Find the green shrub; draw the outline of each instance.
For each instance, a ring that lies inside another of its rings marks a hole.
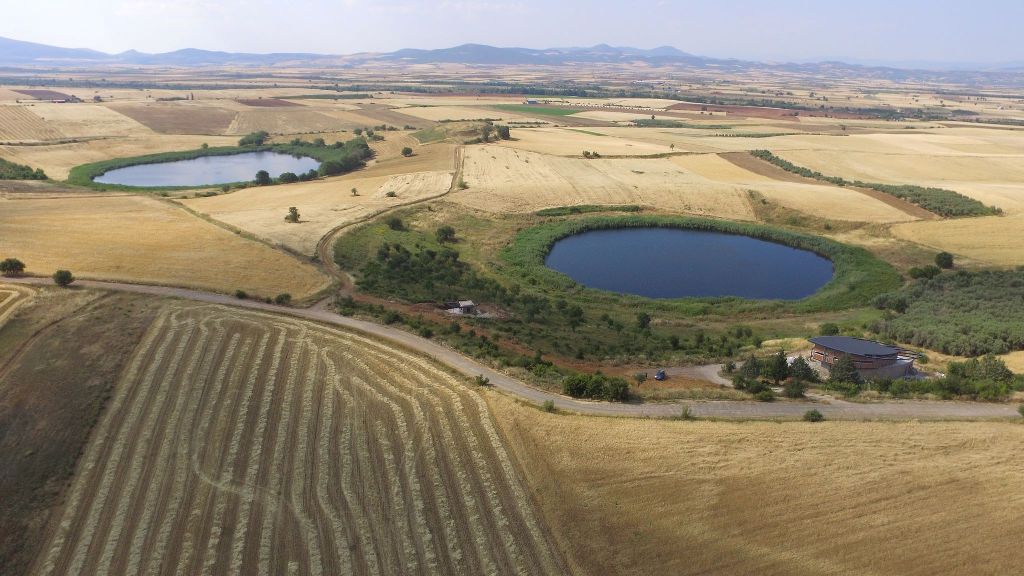
[[[474,383],[479,386],[489,386],[490,382],[489,378],[482,375],[478,375],[474,377]]]
[[[58,286],[63,287],[67,287],[75,281],[75,278],[71,272],[63,269],[59,269],[53,273],[52,278],[54,283]]]
[[[243,290],[238,289],[240,290],[236,290],[234,296],[238,299],[247,299],[248,297],[248,293]]]
[[[623,378],[611,377],[598,373],[591,374],[579,373],[568,376],[563,379],[563,391],[566,395],[577,398],[583,398],[612,401],[624,401],[628,399],[628,384]]]
[[[289,305],[292,300],[292,296],[287,293],[282,293],[277,295],[274,299],[274,303],[278,305]]]
[[[840,329],[838,325],[834,323],[828,322],[822,324],[819,328],[819,335],[826,336],[838,335],[840,333]]]
[[[48,176],[40,169],[33,169],[26,165],[17,164],[0,158],[0,180],[46,180]]]
[[[809,422],[821,422],[825,420],[825,416],[821,412],[816,409],[812,409],[805,412],[803,416],[803,420]]]
[[[269,137],[268,131],[258,131],[249,134],[241,138],[238,142],[238,146],[262,146]]]
[[[753,395],[757,401],[764,402],[773,402],[775,399],[775,393],[770,389],[760,390],[757,394]]]
[[[953,268],[954,264],[954,259],[953,255],[947,252],[941,252],[935,256],[935,264],[939,267],[945,269],[949,269]]]
[[[803,381],[794,379],[787,382],[784,387],[783,394],[786,397],[795,399],[804,397],[807,390],[807,384]]]
[[[553,413],[555,409],[554,401],[549,399],[550,400],[545,400],[542,404],[542,409],[544,412]]]

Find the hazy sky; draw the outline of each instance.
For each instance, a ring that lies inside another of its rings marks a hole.
[[[1020,0],[823,0],[815,2],[800,0],[745,1],[733,0],[646,0],[622,1],[491,0],[5,0],[0,19],[0,36],[70,47],[87,47],[115,53],[132,48],[151,53],[188,47],[245,52],[313,52],[339,54],[366,51],[387,51],[405,47],[436,48],[471,42],[506,46],[549,47],[605,43],[649,48],[667,44],[700,55],[771,60],[817,60],[833,58],[886,61],[1024,62],[1024,1]]]

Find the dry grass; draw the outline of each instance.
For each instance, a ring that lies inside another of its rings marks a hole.
[[[704,179],[691,176],[668,159],[616,159],[584,160],[545,155],[498,146],[474,146],[466,149],[463,177],[470,188],[452,195],[451,200],[476,209],[494,212],[528,212],[548,207],[581,204],[639,204],[669,211],[709,215],[739,219],[752,219],[753,215],[742,191],[734,186],[710,183]]]
[[[1018,535],[1024,527],[1024,498],[1018,488],[1024,465],[1018,456],[1024,446],[1020,423],[739,423],[654,421],[550,415],[500,397],[491,397],[495,415],[521,463],[558,540],[582,574],[828,574],[857,575],[1006,574],[1018,572],[1024,558]]]
[[[355,221],[388,208],[442,194],[451,186],[452,173],[447,171],[431,171],[404,174],[369,176],[359,172],[343,177],[326,180],[271,187],[250,188],[219,196],[184,200],[184,204],[190,208],[275,243],[284,245],[303,254],[314,255],[318,240],[334,228]],[[302,221],[297,224],[288,223],[283,219],[291,206],[298,207]],[[397,197],[386,197],[388,191],[396,192]],[[352,196],[351,188],[357,188],[359,196]]]
[[[914,242],[939,251],[947,251],[970,261],[976,265],[1000,266],[1004,267],[1024,265],[1024,213],[1005,216],[907,223],[892,227],[892,232],[896,237]]]
[[[80,277],[192,287],[230,293],[238,288],[264,297],[286,292],[297,298],[308,296],[328,285],[328,279],[312,266],[258,242],[246,239],[164,202],[145,196],[68,196],[39,199],[0,200],[0,254],[14,256],[25,262],[30,273],[48,275],[58,268],[70,269]]]
[[[479,393],[433,363],[356,334],[283,318],[209,306],[173,303],[159,315],[141,341],[89,443],[32,572],[39,575],[77,573],[150,573],[161,569],[193,574],[558,574],[565,569]]]

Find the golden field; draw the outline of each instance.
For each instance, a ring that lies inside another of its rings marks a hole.
[[[876,575],[1015,574],[1024,559],[1018,535],[1024,527],[1024,497],[1018,489],[1024,466],[1018,455],[1024,447],[1024,434],[1019,423],[746,423],[663,421],[567,416],[545,413],[493,395],[490,401],[499,424],[521,463],[558,541],[581,573],[650,574]]]
[[[167,202],[140,195],[59,195],[46,198],[0,200],[0,255],[18,257],[26,264],[28,273],[48,275],[58,268],[70,269],[78,277],[181,286],[231,293],[239,289],[261,296],[289,293],[297,299],[309,296],[328,286],[329,279],[312,266],[259,242],[246,239],[219,226],[206,222]]]

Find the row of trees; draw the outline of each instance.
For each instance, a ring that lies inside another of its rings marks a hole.
[[[17,164],[0,158],[0,180],[46,180],[47,176],[42,169],[33,169],[26,165]]]

